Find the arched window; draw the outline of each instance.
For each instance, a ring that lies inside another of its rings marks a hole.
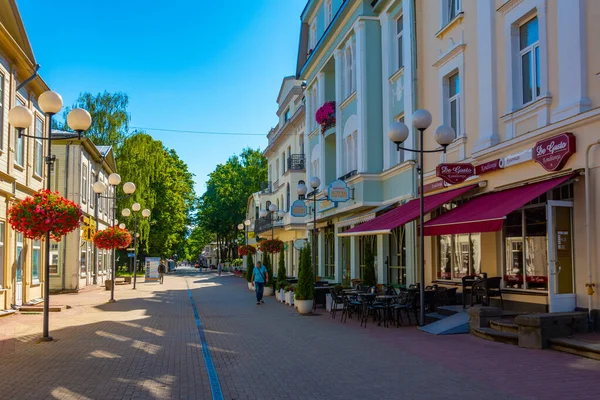
[[[357,125],[357,118],[355,114],[349,117],[344,126],[343,137],[343,165],[347,174],[358,169],[358,159],[357,142],[358,138]]]

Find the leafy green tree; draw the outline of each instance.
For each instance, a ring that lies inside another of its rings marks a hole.
[[[295,297],[299,300],[314,300],[314,277],[311,265],[311,247],[308,246],[300,251],[300,261],[298,282],[295,289]]]
[[[63,121],[55,123],[55,128],[63,130],[70,130],[66,122],[66,118],[71,109],[79,107],[88,111],[92,117],[92,124],[85,134],[97,145],[108,145],[113,146],[117,154],[120,146],[129,133],[129,128],[130,116],[127,110],[129,99],[127,94],[120,92],[112,93],[106,92],[93,95],[89,92],[81,93],[75,102],[72,107],[65,107],[63,114]]]
[[[183,254],[185,259],[189,261],[196,261],[203,250],[205,246],[206,246],[215,240],[215,235],[204,228],[205,227],[195,225],[186,239],[184,245]]]
[[[375,262],[374,258],[373,245],[372,241],[365,241],[365,267],[363,279],[363,285],[368,288],[376,285],[375,268]]]
[[[287,284],[286,268],[285,263],[285,256],[283,251],[282,250],[279,254],[278,268],[277,277],[277,289],[281,288],[285,285]]]

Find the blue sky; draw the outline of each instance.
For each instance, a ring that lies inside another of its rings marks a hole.
[[[262,136],[205,135],[190,133],[173,133],[150,130],[146,132],[177,152],[195,175],[197,195],[203,193],[208,173],[233,154],[239,154],[244,147],[261,148],[266,147],[266,134],[276,123],[276,99],[283,76],[295,74],[300,24],[300,14],[307,0],[250,0],[220,1],[198,0],[172,0],[165,2],[142,0],[111,0],[93,1],[71,0],[16,0],[37,61],[41,65],[40,74],[53,90],[61,94],[66,105],[71,105],[81,92],[123,91],[130,96],[131,127],[175,129],[197,131],[254,133]]]

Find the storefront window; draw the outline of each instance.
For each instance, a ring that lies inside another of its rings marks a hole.
[[[389,253],[390,255],[388,261],[388,283],[395,285],[406,285],[406,233],[404,225],[403,225],[392,230],[392,234],[388,235],[389,239]]]
[[[59,243],[52,240],[51,239],[50,252],[50,265],[49,267],[51,276],[52,275],[58,275],[59,273],[58,264],[59,266],[59,257],[60,253],[59,251],[60,247]]]
[[[375,244],[375,236],[359,236],[359,275],[360,279],[364,279],[365,263],[365,252],[366,246],[372,246],[373,251],[376,265],[377,261],[377,247]],[[376,279],[377,277],[377,268],[376,266],[375,271]]]
[[[41,240],[33,240],[32,257],[32,283],[39,283],[40,260],[41,258]]]
[[[462,234],[458,235],[442,235],[438,237],[439,268],[437,272],[437,278],[441,280],[461,280],[464,276],[471,275],[479,275],[481,267],[481,241],[480,234]]]
[[[87,243],[84,243],[83,247],[81,247],[80,260],[81,275],[85,275],[87,272]]]

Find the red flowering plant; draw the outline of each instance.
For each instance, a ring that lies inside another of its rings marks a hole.
[[[284,244],[281,240],[275,239],[270,239],[262,241],[259,244],[259,249],[263,252],[268,254],[277,253],[278,253],[284,249]]]
[[[250,245],[240,245],[238,249],[238,253],[240,256],[253,255],[256,253],[256,248]]]
[[[33,239],[43,239],[46,234],[50,232],[50,236],[54,241],[59,241],[62,236],[78,228],[83,215],[80,206],[71,201],[66,199],[55,192],[48,190],[42,189],[11,207],[8,212],[10,224],[14,230],[23,234],[26,238]]]
[[[130,244],[132,240],[132,236],[127,230],[119,228],[118,226],[114,226],[98,232],[94,235],[93,239],[95,246],[101,249],[112,249],[117,248],[121,249],[126,248]]]
[[[321,127],[321,132],[324,133],[326,129],[332,126],[335,126],[336,122],[335,113],[335,108],[336,104],[335,101],[330,101],[325,103],[317,110],[316,115],[316,121]]]

